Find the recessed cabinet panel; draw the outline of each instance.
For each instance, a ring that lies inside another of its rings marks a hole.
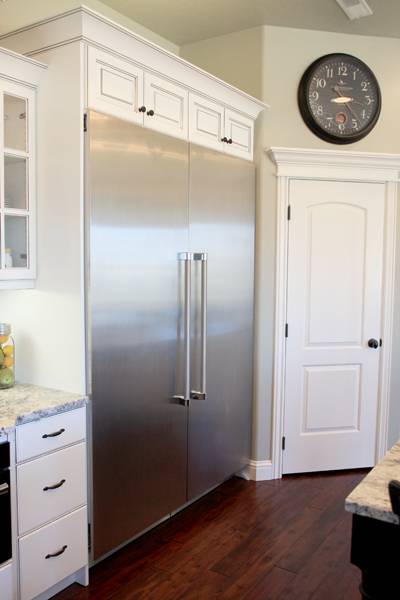
[[[224,136],[224,107],[218,103],[212,102],[194,94],[189,94],[189,137],[190,141],[216,149],[220,150],[224,150],[225,144],[221,141]]]
[[[5,268],[8,269],[14,268],[23,269],[28,267],[28,217],[11,215],[5,215]]]
[[[232,140],[231,144],[227,144],[227,153],[252,160],[253,156],[253,145],[254,123],[251,119],[237,112],[230,109],[225,109],[225,135],[228,140]]]
[[[24,210],[28,208],[27,193],[27,159],[22,157],[5,155],[4,160],[4,184],[5,188],[4,193],[4,205],[6,209],[20,209]]]
[[[188,133],[188,93],[186,89],[156,76],[146,73],[144,87],[144,103],[146,110],[144,121],[145,126],[180,138],[187,139]]]
[[[143,124],[143,113],[138,111],[143,103],[143,70],[128,62],[117,58],[108,53],[89,47],[88,52],[88,107],[140,124]]]
[[[27,99],[5,94],[4,95],[4,144],[6,148],[27,152]]]

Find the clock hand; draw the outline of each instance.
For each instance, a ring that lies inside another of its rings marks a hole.
[[[359,120],[359,118],[356,113],[349,104],[350,100],[343,103],[356,120]],[[340,93],[338,87],[339,86],[335,86],[331,89],[336,93],[337,93],[338,97],[344,98],[343,94]],[[352,102],[354,100],[352,99],[351,99]]]

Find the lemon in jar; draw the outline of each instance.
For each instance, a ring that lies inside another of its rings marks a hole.
[[[3,367],[9,368],[10,367],[13,365],[14,361],[12,356],[4,356],[3,363]]]
[[[3,387],[8,387],[13,385],[14,381],[14,375],[12,370],[8,368],[0,368],[0,388]]]
[[[12,356],[13,354],[13,346],[9,345],[5,346],[4,345],[2,349],[1,349],[5,357],[6,356]]]

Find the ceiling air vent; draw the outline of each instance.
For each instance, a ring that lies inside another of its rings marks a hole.
[[[373,12],[365,0],[335,0],[338,4],[346,14],[350,20],[359,19],[359,18],[369,16],[373,14]]]

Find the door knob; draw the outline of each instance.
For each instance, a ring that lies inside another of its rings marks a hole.
[[[379,343],[377,339],[372,338],[368,340],[368,345],[370,348],[377,349],[379,347]]]
[[[154,114],[154,109],[153,111],[152,109],[148,111],[147,114],[149,116],[154,116],[155,112]]]
[[[228,140],[226,136],[222,138],[221,139],[222,142],[228,143]]]
[[[233,142],[232,138],[229,138],[227,141],[228,144],[232,144]]]
[[[141,106],[138,110],[138,111],[143,113],[146,112],[146,108],[145,106]]]

